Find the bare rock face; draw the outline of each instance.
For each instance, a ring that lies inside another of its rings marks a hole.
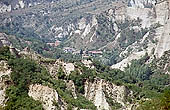
[[[92,83],[87,81],[85,85],[85,97],[89,100],[93,102],[96,107],[97,105],[97,109],[99,110],[103,110],[104,109],[109,110],[111,109],[107,101],[106,102],[106,98],[103,90],[103,84],[102,80],[96,80]]]
[[[0,33],[0,40],[1,44],[3,44],[5,46],[10,46],[11,44],[8,39],[6,34],[4,33]]]
[[[152,24],[157,23],[161,23],[159,24],[164,25],[166,23],[169,16],[169,9],[168,0],[165,0],[160,2],[156,2],[156,0],[132,0],[130,1],[131,7],[128,7],[126,12],[125,13],[126,15],[132,19],[140,18],[142,21],[142,27],[150,27]]]
[[[11,12],[12,8],[11,9],[11,5],[0,4],[1,9],[0,7],[0,13],[7,12]]]
[[[57,109],[57,108],[54,103],[54,102],[58,102],[58,92],[57,94],[56,90],[53,89],[46,86],[44,86],[36,84],[37,85],[30,85],[29,90],[28,96],[29,95],[31,98],[32,96],[34,100],[40,100],[38,101],[42,102],[43,106],[45,110],[53,110]]]
[[[169,3],[170,1],[169,0],[165,0],[156,4],[155,8],[156,22],[158,22],[162,25],[165,25],[167,23],[167,19],[168,20],[170,15],[168,14],[170,14],[169,11],[170,13],[169,6],[170,8]]]
[[[163,54],[164,52],[170,50],[170,0],[169,0],[162,2],[156,6],[160,8],[156,8],[160,10],[157,11],[159,12],[157,16],[160,16],[159,19],[162,17],[160,15],[164,14],[164,16],[162,16],[163,21],[161,22],[164,23],[163,29],[162,32],[159,37],[158,45],[157,45],[155,53],[156,57],[160,58]]]
[[[93,62],[90,60],[82,60],[82,62],[84,65],[85,66],[89,68],[93,68],[92,69],[94,68]]]
[[[159,42],[156,49],[155,54],[159,59],[163,54],[164,52],[170,50],[170,20],[166,23],[168,24],[165,24],[163,32],[159,39]]]
[[[108,82],[101,79],[96,79],[92,82],[86,81],[85,86],[85,97],[89,100],[93,102],[96,107],[97,105],[97,109],[100,110],[111,110],[111,108],[108,102],[107,103],[107,98],[109,97],[113,99],[113,102],[119,103],[123,106],[125,106],[125,96],[127,95],[126,91],[127,92],[126,88],[123,86],[117,86],[113,84]]]
[[[147,45],[147,48],[142,50],[143,51],[132,51],[130,54],[129,52],[127,57],[126,57],[120,62],[116,64],[112,65],[112,68],[117,68],[123,70],[124,70],[125,66],[126,68],[128,63],[129,65],[131,61],[135,59],[139,59],[147,53],[150,55],[153,54],[158,58],[160,58],[163,54],[166,51],[170,50],[170,10],[170,0],[166,0],[162,1],[156,2],[156,4],[152,4],[152,7],[144,7],[138,4],[139,5],[135,6],[127,7],[127,9],[124,13],[127,17],[128,18],[132,19],[136,19],[138,18],[142,20],[141,27],[143,28],[150,27],[156,24],[159,24],[160,26],[160,27],[155,29],[155,33],[152,37],[152,39],[156,39],[154,40],[158,42],[157,43],[149,42],[146,44],[144,45]],[[138,41],[138,45],[144,43],[144,42],[150,35],[151,34],[147,33],[143,36],[143,38],[139,43]],[[142,0],[136,1],[137,0],[133,0],[130,2],[136,3],[140,2],[141,3],[146,3]],[[136,47],[135,48],[136,43],[135,43],[131,45],[130,44],[131,49],[135,49]],[[127,47],[126,50],[121,53],[120,56],[120,58],[122,54],[126,54],[129,47]],[[147,2],[147,3],[151,3],[151,0]],[[155,51],[152,53],[153,48]]]
[[[59,65],[55,64],[53,65],[48,65],[50,75],[53,77],[56,77],[56,75],[58,71],[59,67]]]
[[[67,84],[66,82],[67,89],[71,91],[74,98],[77,99],[77,96],[75,90],[76,92],[76,89],[73,81],[71,79]]]
[[[138,18],[142,20],[141,23],[143,28],[148,27],[149,27],[153,24],[154,14],[153,10],[149,8],[140,8],[128,7],[126,12],[125,12],[127,16],[131,19],[137,19]]]
[[[6,61],[0,61],[0,106],[5,106],[6,99],[5,98],[5,93],[7,85],[5,85],[5,80],[8,80],[9,76],[10,78],[11,69],[9,69],[9,68]]]
[[[57,78],[57,75],[56,75],[58,71],[60,66],[57,62],[58,61],[53,60],[55,61],[45,62],[41,61],[41,63],[47,70],[47,72],[48,70],[50,74],[53,78]],[[48,60],[47,59],[47,61],[48,61]]]
[[[129,0],[129,4],[133,7],[138,7],[142,8],[147,7],[151,7],[156,4],[156,0]]]
[[[165,52],[164,53],[161,57],[156,60],[154,65],[158,70],[159,68],[161,72],[168,74],[170,74],[170,59],[169,61],[170,57],[170,50]]]
[[[72,71],[76,70],[75,69],[75,67],[73,63],[64,63],[63,61],[62,65],[64,68],[66,75],[69,75],[71,72]]]
[[[14,10],[21,9],[27,7],[29,7],[37,5],[42,3],[46,0],[11,0],[13,1],[9,0],[7,1],[0,1],[0,13],[10,12]]]
[[[124,59],[120,62],[116,64],[111,66],[111,68],[116,68],[122,70],[123,72],[126,66],[127,68],[128,63],[129,65],[131,61],[135,59],[139,59],[143,56],[145,55],[145,51],[140,51],[142,52],[137,52],[132,54],[126,58]]]

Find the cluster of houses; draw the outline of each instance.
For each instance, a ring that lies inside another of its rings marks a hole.
[[[94,57],[98,57],[96,56],[102,57],[103,52],[99,50],[95,50],[93,51],[86,51],[84,52],[83,50],[83,54],[82,57],[85,58]]]
[[[82,55],[83,58],[87,58],[91,57],[102,56],[103,52],[100,50],[87,51],[79,50],[75,50],[74,48],[68,47],[64,47],[63,49],[65,53],[71,53],[75,55]]]
[[[55,43],[48,43],[46,44],[54,47],[56,47],[60,45],[60,41],[56,40]]]
[[[91,57],[102,56],[103,52],[100,50],[87,51],[79,50],[75,50],[74,48],[68,47],[64,47],[63,50],[65,53],[71,53],[75,55],[82,55],[83,58],[87,58]],[[56,46],[60,45],[60,41],[55,41],[55,43],[46,43],[51,46]]]

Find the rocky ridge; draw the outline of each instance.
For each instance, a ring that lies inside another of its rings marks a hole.
[[[0,106],[3,106],[1,107],[5,106],[6,101],[7,101],[5,92],[7,87],[8,87],[8,84],[6,83],[9,79],[10,81],[10,76],[11,70],[8,65],[6,61],[0,61]]]
[[[122,106],[126,108],[125,105],[125,98],[127,90],[124,86],[117,86],[111,83],[105,81],[99,78],[100,79],[95,79],[94,82],[90,82],[87,80],[84,85],[85,93],[83,94],[88,100],[93,102],[96,107],[97,105],[97,110],[101,110],[103,108],[107,110],[110,110],[111,108],[107,101],[107,97],[111,97],[112,97],[114,102],[116,103],[120,103]],[[29,85],[29,89],[28,94],[31,97],[35,100],[37,100],[41,102],[45,110],[53,110],[58,109],[67,110],[67,104],[61,97],[56,90],[47,86],[42,85],[37,83],[38,84],[33,84]],[[69,75],[67,73],[72,71],[68,71],[67,67],[68,66],[62,65],[67,63],[58,60],[56,61],[46,59],[39,55],[34,53],[34,55],[30,56],[31,52],[26,49],[25,50],[20,52],[19,55],[25,57],[23,58],[28,58],[27,56],[33,60],[35,60],[40,64],[47,68],[48,72],[53,71],[49,74],[54,78],[56,78],[57,72],[59,68],[58,69],[59,66],[66,70],[65,72],[64,70],[65,75]],[[6,99],[5,95],[5,91],[8,85],[4,81],[9,80],[11,71],[5,61],[1,61],[0,64],[1,68],[0,73],[1,80],[0,85],[1,86],[0,95],[1,98],[0,103],[1,106],[5,106]],[[74,83],[71,79],[70,81],[66,82],[67,89],[70,90],[74,98],[77,99],[78,96],[76,88]],[[74,65],[77,65],[73,63],[68,64]],[[54,71],[52,70],[55,68],[56,70]],[[93,63],[91,62],[89,61],[89,63]],[[77,107],[73,108],[76,109]],[[105,104],[105,106],[102,105]]]
[[[124,23],[127,19],[131,21],[136,20],[141,20],[140,25],[128,25],[127,29],[132,29],[136,32],[138,32],[145,28],[151,29],[145,33],[139,40],[134,42],[130,45],[125,48],[126,49],[121,49],[120,55],[118,55],[124,59],[122,61],[112,66],[112,68],[118,68],[122,70],[134,59],[139,59],[147,53],[149,54],[149,56],[158,58],[165,57],[165,59],[158,62],[162,70],[166,71],[167,74],[169,74],[169,62],[166,62],[166,59],[169,59],[168,54],[163,56],[164,52],[170,49],[169,32],[170,24],[170,20],[169,18],[170,14],[169,5],[170,7],[169,0],[166,0],[157,2],[153,0],[132,0],[129,2],[129,6],[125,6],[112,8],[96,15],[90,15],[81,18],[70,24],[66,24],[63,26],[54,25],[50,28],[49,32],[54,32],[55,38],[69,38],[65,41],[66,46],[71,46],[78,49],[84,48],[87,49],[97,49],[106,50],[110,48],[119,48],[119,42],[121,35],[125,29],[120,28],[119,22]],[[110,97],[114,103],[118,103],[121,104],[123,110],[131,109],[132,105],[126,102],[125,96],[126,98],[130,92],[125,86],[118,86],[109,82],[103,80],[99,78],[100,79],[94,79],[94,81],[90,81],[86,80],[84,87],[85,91],[84,96],[96,106],[98,110],[106,109],[107,110],[111,110],[111,105],[109,104],[108,97]],[[64,110],[67,106],[64,101],[60,101],[62,100],[56,91],[48,86],[44,86],[39,84],[30,85],[29,92],[29,96],[33,97],[33,99],[38,100],[43,103],[44,109],[50,110],[57,109],[58,105],[55,105],[55,101],[60,102],[59,107]],[[62,67],[66,76],[70,76],[71,72],[75,70],[75,66],[78,66],[73,63],[68,63],[61,61],[52,61],[42,62],[48,60],[39,55],[34,52],[32,53],[28,48],[23,51],[19,52],[19,55],[30,58],[36,60],[39,64],[44,66],[49,72],[52,77],[56,79],[57,73],[59,68]],[[104,18],[104,23],[107,22],[111,23],[112,25],[108,27],[112,30],[111,35],[114,35],[115,38],[110,40],[107,42],[102,41],[97,30],[101,28],[102,18]],[[66,85],[68,90],[70,90],[75,100],[78,96],[74,82],[71,79]],[[6,86],[3,80],[0,83],[1,90],[0,91],[0,96],[2,100],[0,100],[0,104],[4,107],[5,99],[5,92]],[[11,71],[6,64],[6,62],[1,61],[2,65],[2,69],[0,72],[1,79],[3,75],[9,76]],[[0,34],[0,46],[5,45],[9,46],[10,44],[7,39],[6,34]],[[83,61],[84,66],[94,69],[95,68],[90,61]],[[99,42],[104,42],[104,43],[95,47],[93,46]],[[143,44],[146,44],[146,48],[144,48]],[[83,45],[80,47],[81,43]],[[3,70],[5,68],[5,73]]]
[[[120,103],[122,107],[128,109],[128,107],[126,107],[126,100],[125,102],[126,98],[124,97],[127,97],[129,93],[129,90],[124,86],[116,86],[116,85],[109,82],[105,81],[101,79],[94,79],[94,81],[92,82],[86,81],[85,84],[85,97],[90,100],[93,101],[94,105],[98,107],[96,108],[99,110],[103,110],[103,109],[107,110],[111,110],[111,105],[109,105],[108,101],[107,103],[108,99],[106,98],[110,97],[114,103]]]
[[[135,110],[138,105],[138,103],[132,103],[127,100],[127,98],[131,98],[133,101],[133,93],[132,91],[128,89],[128,87],[121,85],[116,85],[113,83],[97,77],[92,80],[88,79],[88,78],[83,80],[84,82],[82,86],[85,92],[80,94],[85,97],[85,98],[93,103],[97,108],[97,110],[101,110],[103,109],[108,110],[112,110],[113,105],[119,107],[119,109],[124,110]],[[43,84],[37,84],[39,83],[29,85],[28,95],[34,99],[40,101],[42,104],[44,109],[47,110],[51,110],[58,109],[67,110],[68,105],[66,101],[60,96],[59,92],[50,86],[47,86],[48,84],[51,85],[50,82]],[[23,51],[19,52],[20,57],[23,56],[23,58],[28,58],[34,60],[40,65],[41,65],[46,68],[50,75],[56,80],[62,80],[57,78],[57,73],[60,67],[65,71],[63,71],[65,75],[65,76],[69,76],[70,74],[74,74],[75,70],[79,69],[79,71],[77,71],[82,73],[77,73],[78,75],[87,74],[82,72],[76,63],[68,63],[64,62],[61,60],[54,60],[45,58],[40,55],[33,53],[28,48]],[[5,102],[7,99],[7,97],[5,97],[5,91],[8,86],[6,83],[6,79],[8,81],[10,77],[11,70],[10,68],[5,61],[1,61],[2,66],[0,65],[2,69],[0,71],[0,77],[4,80],[1,80],[0,85],[2,89],[0,91],[0,96],[2,100],[0,100],[0,104],[1,106],[5,106]],[[63,81],[66,85],[67,91],[68,89],[75,100],[79,98],[79,94],[77,90],[77,83],[76,83],[72,80],[68,79],[68,77],[64,77],[67,79],[62,79]],[[166,71],[168,71],[169,64],[169,61],[167,61],[169,53],[170,52],[167,52],[162,59],[157,61],[160,63],[155,65],[159,65]],[[85,60],[79,63],[85,68],[89,68],[95,70],[96,68],[91,60]],[[78,109],[76,106],[71,108],[77,110]],[[66,66],[67,64],[71,65],[73,66]],[[169,74],[168,72],[166,73]]]
[[[47,110],[53,110],[58,109],[56,108],[58,107],[54,106],[54,103],[58,103],[58,99],[59,101],[58,97],[59,97],[57,92],[53,89],[49,88],[48,86],[44,86],[36,84],[37,85],[30,85],[28,94],[31,98],[32,96],[34,100],[38,100],[42,102],[43,104],[44,109]]]
[[[157,42],[155,46],[155,44],[151,42],[146,45],[148,45],[147,48],[142,51],[138,52],[132,52],[128,57],[124,59],[119,63],[112,66],[114,68],[118,68],[122,70],[123,70],[123,68],[127,66],[128,63],[134,59],[138,59],[145,55],[145,53],[148,53],[150,55],[154,54],[157,58],[160,58],[163,54],[166,51],[170,49],[169,42],[169,30],[168,30],[170,22],[169,19],[169,11],[170,13],[169,6],[169,1],[166,0],[159,3],[154,6],[154,10],[152,9],[148,9],[147,7],[146,12],[144,11],[145,9],[143,8],[135,7],[135,8],[130,9],[129,13],[135,17],[134,15],[139,13],[141,14],[140,12],[136,12],[132,13],[133,12],[132,9],[136,10],[136,9],[137,8],[137,10],[140,10],[145,13],[146,13],[149,11],[149,13],[154,13],[153,16],[144,18],[139,18],[143,21],[142,25],[146,24],[145,28],[146,27],[148,27],[155,23],[160,23],[158,24],[163,25],[155,30],[155,34],[152,36]],[[141,43],[147,39],[150,35],[151,34],[145,34],[145,35],[141,41]],[[135,20],[138,17],[144,17],[143,15],[141,16],[136,16]],[[152,52],[153,48],[155,50],[154,53]],[[144,22],[147,20],[149,22]]]

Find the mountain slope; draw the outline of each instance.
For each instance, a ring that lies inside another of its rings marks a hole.
[[[166,52],[164,56],[160,59],[158,61],[147,64],[148,56],[143,57],[142,59],[133,61],[131,65],[125,69],[125,72],[117,69],[110,69],[110,67],[105,66],[96,61],[91,61],[73,62],[75,63],[67,62],[63,62],[62,60],[48,59],[41,56],[37,54],[27,51],[22,51],[18,53],[18,58],[15,54],[11,55],[10,48],[6,47],[0,47],[0,57],[1,61],[0,70],[1,77],[0,84],[1,88],[0,96],[1,98],[0,103],[2,107],[5,107],[5,109],[21,109],[32,107],[32,109],[40,110],[41,109],[49,110],[56,109],[62,109],[66,110],[71,109],[78,109],[107,110],[118,109],[127,110],[132,109],[137,110],[140,106],[147,106],[145,105],[141,105],[141,102],[147,101],[147,98],[152,99],[156,97],[161,95],[164,90],[165,89],[169,90],[170,78],[170,74],[165,74],[167,69],[161,70],[166,67],[168,69],[169,61],[169,52]],[[84,62],[89,62],[89,64],[84,64]],[[161,107],[166,105],[160,105]]]

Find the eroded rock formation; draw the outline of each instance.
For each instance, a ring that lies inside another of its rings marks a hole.
[[[9,80],[10,76],[11,70],[7,64],[7,62],[5,61],[0,61],[0,106],[5,106],[6,99],[5,95],[6,97],[5,92],[8,85],[6,84],[5,83],[6,80]]]
[[[103,110],[103,109],[107,110],[111,110],[111,104],[110,106],[107,100],[110,97],[111,98],[113,102],[118,103],[119,103],[123,106],[125,106],[125,97],[128,93],[129,91],[123,86],[118,86],[116,85],[101,79],[97,79],[99,78],[95,79],[94,80],[93,82],[89,82],[88,79],[85,84],[85,97],[89,100],[93,102],[96,107],[97,105],[97,109],[99,110]]]
[[[38,85],[40,84],[34,84],[36,85],[31,85],[29,86],[29,90],[28,94],[31,98],[32,96],[34,100],[38,100],[41,101],[43,106],[45,110],[53,110],[57,109],[57,108],[54,103],[57,103],[59,99],[58,98],[58,92],[57,94],[56,90],[53,89],[48,87],[49,86]]]

